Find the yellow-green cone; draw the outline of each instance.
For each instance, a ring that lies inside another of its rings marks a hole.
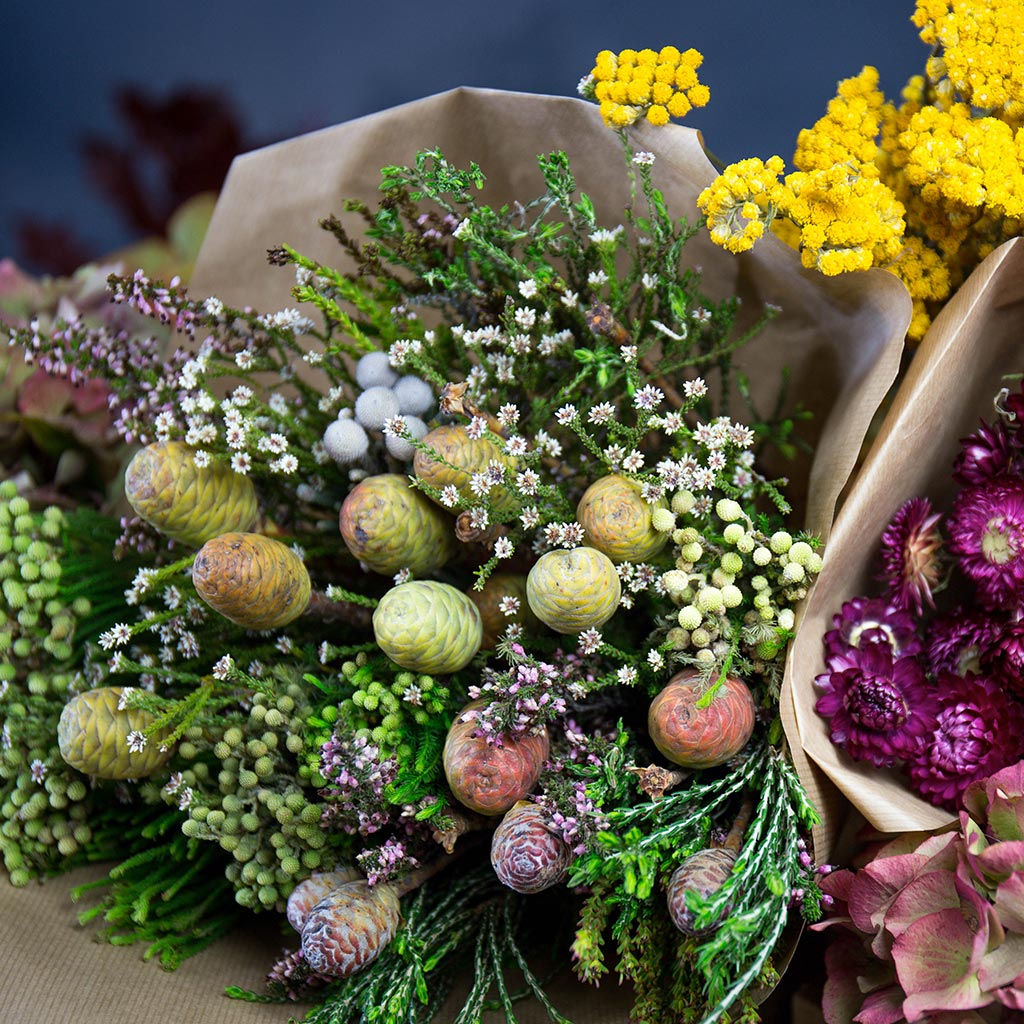
[[[470,662],[480,648],[482,635],[480,615],[472,601],[464,594],[450,585],[434,581],[412,581],[395,587],[384,594],[373,614],[373,625],[376,642],[383,652],[397,664],[410,670],[430,674],[446,674],[458,671]]]
[[[349,551],[374,572],[390,576],[407,567],[415,577],[429,575],[442,567],[455,555],[457,546],[452,519],[423,493],[410,487],[405,477],[395,474],[381,474],[364,479],[346,497],[339,516],[340,531]]]
[[[640,497],[640,485],[625,477],[613,474],[599,479],[589,486],[577,506],[577,520],[585,529],[587,543],[607,555],[614,563],[646,561],[659,553],[667,543],[670,535],[655,530],[652,524],[652,515],[656,507],[667,507],[663,498],[655,505],[649,504]]]
[[[132,742],[137,744],[143,731],[154,723],[153,715],[140,708],[117,708],[123,687],[103,687],[80,694],[65,704],[58,723],[58,742],[61,755],[67,764],[83,773],[99,778],[113,780],[143,778],[158,770],[171,758],[172,749],[162,751],[159,737],[149,737],[140,751],[133,751],[129,745],[129,734],[137,733]]]
[[[309,605],[311,586],[309,574],[301,558],[285,544],[259,534],[247,533],[226,533],[207,541],[195,558],[191,577],[198,593],[213,609],[232,622],[252,630],[267,630],[285,626],[303,613]]]
[[[479,503],[482,496],[475,493],[470,486],[472,475],[485,471],[492,462],[514,469],[517,463],[485,437],[476,439],[470,437],[465,426],[445,425],[430,431],[423,439],[423,443],[435,451],[443,461],[436,461],[426,452],[417,449],[413,464],[414,474],[420,479],[439,489],[452,484],[465,499]],[[504,510],[514,507],[517,499],[509,490],[499,485],[491,489],[487,496],[496,509]]]
[[[256,520],[258,512],[255,489],[249,477],[236,473],[222,461],[212,461],[206,467],[197,467],[193,459],[194,451],[182,442],[166,441],[151,444],[137,452],[127,468],[125,479],[125,495],[136,513],[168,537],[197,548],[220,533],[249,530]]]
[[[545,553],[532,568],[527,578],[527,596],[530,607],[538,619],[560,634],[573,634],[603,625],[616,612],[621,594],[621,584],[613,563],[605,554],[591,547],[579,547],[571,550],[555,550]]]

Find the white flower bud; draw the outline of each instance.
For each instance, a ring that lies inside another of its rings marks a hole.
[[[360,358],[356,366],[355,374],[358,385],[365,390],[375,387],[381,386],[389,388],[397,382],[399,376],[390,365],[388,353],[379,351],[368,353]]]
[[[701,649],[696,652],[695,659],[700,665],[706,666],[714,664],[716,657],[715,653],[710,649]]]
[[[393,391],[389,387],[379,386],[374,386],[362,392],[356,400],[354,409],[356,420],[364,427],[368,429],[379,430],[383,427],[384,422],[399,414],[399,402]]]
[[[399,401],[399,408],[401,413],[416,416],[423,416],[429,412],[434,404],[434,395],[429,383],[416,376],[410,375],[401,377],[393,386],[392,390]]]
[[[675,598],[688,588],[689,578],[687,574],[678,570],[671,570],[662,575],[661,582],[670,597]]]
[[[816,576],[821,572],[823,565],[823,560],[821,556],[813,551],[805,567],[809,575]]]
[[[721,520],[728,523],[731,523],[739,519],[743,514],[741,505],[733,499],[723,498],[716,503],[716,513]]]
[[[724,606],[721,591],[716,587],[705,587],[697,592],[695,604],[701,611],[713,613],[721,611]]]
[[[793,629],[795,622],[795,614],[792,609],[787,608],[780,610],[777,620],[779,627],[787,631]]]
[[[772,561],[772,553],[768,548],[762,547],[757,547],[753,552],[752,557],[755,564],[759,566],[766,566]]]
[[[795,562],[789,562],[783,569],[781,576],[786,583],[800,583],[805,577],[805,571],[803,567]]]
[[[671,500],[671,510],[678,515],[687,515],[692,509],[696,501],[695,495],[688,491],[684,490],[676,493]]]
[[[732,552],[726,552],[721,559],[721,567],[724,572],[734,576],[742,571],[743,565],[743,561],[739,554]]]
[[[368,435],[360,424],[350,419],[342,419],[333,421],[327,428],[323,437],[324,448],[335,462],[344,465],[357,461],[366,454],[369,444]]]
[[[737,545],[746,534],[744,527],[738,523],[733,522],[728,524],[723,531],[723,538],[728,544]]]
[[[699,628],[691,632],[691,643],[694,647],[701,648],[707,648],[711,642],[711,634],[705,629]]]
[[[800,541],[793,544],[789,551],[789,556],[790,560],[806,568],[810,559],[813,554],[813,549],[805,542]]]
[[[741,590],[733,584],[729,584],[722,588],[721,593],[723,602],[726,608],[735,608],[740,606],[743,602],[743,596]]]
[[[789,551],[792,544],[792,537],[787,531],[777,531],[770,539],[769,544],[772,551],[776,554],[783,554]]]

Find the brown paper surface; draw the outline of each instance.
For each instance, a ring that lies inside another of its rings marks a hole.
[[[543,187],[534,156],[559,148],[569,153],[579,188],[590,195],[604,224],[619,224],[628,195],[619,141],[601,123],[595,106],[575,100],[461,88],[237,158],[226,183],[191,282],[193,296],[216,295],[233,306],[250,305],[267,312],[293,305],[290,272],[266,265],[265,251],[285,241],[305,254],[344,268],[340,247],[316,225],[319,218],[340,211],[344,197],[375,201],[381,165],[412,161],[419,149],[439,146],[454,163],[479,162],[489,179],[483,198],[492,203],[533,198]],[[813,465],[793,468],[791,493],[807,495],[794,518],[825,538],[829,533],[834,505],[855,463],[869,421],[896,374],[910,311],[910,299],[895,277],[878,270],[829,280],[802,268],[796,255],[775,238],[765,238],[751,254],[732,257],[700,235],[687,245],[684,257],[703,268],[704,291],[715,300],[738,293],[751,320],[768,301],[784,311],[744,353],[741,361],[762,411],[772,407],[782,367],[792,370],[791,395],[815,413],[808,437],[818,446]],[[74,912],[66,900],[67,882],[59,879],[20,891],[0,882],[0,1021],[21,1024],[165,1024],[169,1021],[257,1024],[288,1019],[289,1008],[237,1003],[218,994],[227,983],[257,987],[280,947],[274,933],[252,929],[216,945],[169,976],[134,951],[91,944],[74,923]],[[715,175],[696,132],[675,125],[657,129],[643,124],[636,132],[636,146],[656,153],[654,179],[675,215],[697,220],[696,195]],[[596,992],[563,979],[550,988],[555,1005],[578,1024],[620,1024],[628,1018],[629,996],[609,981]],[[815,797],[822,791],[795,742],[796,763]],[[525,1024],[547,1019],[536,1004],[524,1006],[518,1018]],[[782,709],[794,737],[792,697],[786,691]]]
[[[836,518],[822,572],[806,603],[802,623],[790,654],[785,683],[793,697],[798,733],[789,733],[872,825],[884,832],[930,830],[950,823],[952,816],[915,796],[895,769],[883,770],[854,761],[830,743],[827,722],[815,713],[815,676],[825,671],[821,638],[845,601],[864,593],[875,593],[875,559],[882,531],[904,501],[918,495],[930,497],[937,510],[946,509],[956,487],[950,473],[960,438],[976,429],[980,417],[991,417],[993,397],[1000,388],[1002,374],[1024,369],[1024,238],[1007,242],[983,261],[934,321],[913,361],[860,472]]]

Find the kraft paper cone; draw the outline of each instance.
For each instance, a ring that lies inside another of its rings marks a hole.
[[[619,140],[601,123],[596,107],[576,100],[461,88],[255,152],[234,161],[190,284],[193,296],[216,295],[230,305],[270,312],[293,305],[291,272],[267,265],[265,251],[285,242],[309,256],[345,269],[342,251],[317,220],[340,210],[345,197],[375,203],[382,165],[412,162],[418,150],[437,146],[457,165],[479,162],[488,178],[483,201],[498,203],[531,198],[543,190],[535,155],[558,149],[569,153],[579,188],[593,198],[600,219],[610,228],[619,223],[629,195]],[[765,238],[752,253],[737,258],[717,248],[702,233],[687,245],[683,258],[703,268],[704,291],[716,300],[738,293],[749,323],[768,302],[783,310],[738,359],[762,412],[772,410],[782,367],[791,369],[790,404],[799,401],[815,415],[806,436],[817,446],[813,463],[792,467],[790,493],[801,495],[792,520],[827,538],[835,503],[855,463],[871,418],[895,377],[912,305],[897,279],[880,270],[830,279],[802,268],[796,254],[774,238]],[[0,884],[0,920],[7,924],[0,970],[0,1020],[29,1024],[84,1022],[160,1024],[173,1020],[242,1024],[284,1021],[299,1008],[235,1003],[218,994],[225,984],[260,986],[260,977],[281,949],[275,933],[226,939],[168,977],[131,950],[96,947],[85,940],[66,901],[67,882],[60,879],[19,892]],[[696,132],[682,127],[641,125],[635,132],[635,146],[657,154],[653,177],[674,214],[697,222],[696,194],[716,177]],[[631,999],[609,979],[598,992],[563,978],[549,990],[555,1005],[577,1024],[620,1024],[627,1019]],[[518,1015],[523,1024],[538,1024],[547,1017],[537,1004],[524,1004]],[[814,793],[819,788],[796,743],[795,762]],[[124,1009],[87,1016],[106,997]],[[786,691],[782,714],[793,719],[792,696]]]
[[[789,734],[872,825],[884,832],[931,830],[952,822],[953,816],[915,796],[899,772],[854,762],[830,742],[827,722],[816,714],[814,677],[824,671],[822,637],[845,601],[859,595],[876,593],[877,552],[881,532],[904,501],[917,495],[930,497],[937,511],[947,509],[957,487],[950,474],[960,438],[977,429],[979,418],[992,416],[992,402],[1004,374],[1024,370],[1024,238],[1007,241],[984,260],[934,321],[912,362],[894,402],[836,520],[826,554],[824,568],[805,605],[803,618],[791,651],[786,674],[786,688],[792,694],[798,732]]]

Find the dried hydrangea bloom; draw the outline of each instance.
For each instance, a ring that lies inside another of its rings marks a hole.
[[[925,498],[913,498],[906,502],[898,511],[884,532],[881,541],[883,571],[882,575],[888,589],[888,598],[893,607],[915,611],[920,616],[925,604],[935,607],[931,590],[941,579],[941,565],[938,557],[942,542],[937,526],[940,516],[933,512],[930,501]]]
[[[886,644],[871,644],[861,648],[850,648],[845,657],[834,660],[831,670],[817,677],[815,682],[824,692],[815,705],[818,713],[829,719],[830,737],[834,744],[845,749],[854,760],[866,760],[878,766],[888,766],[918,750],[934,729],[938,704],[936,695],[928,684],[921,665],[913,657],[895,658]]]
[[[1024,597],[1024,483],[1014,482],[964,489],[958,494],[948,521],[950,553],[956,557],[963,572],[975,585],[979,600],[988,607],[1007,608],[1019,605]]]
[[[943,673],[938,679],[936,688],[940,696],[936,727],[927,742],[907,757],[907,766],[913,786],[920,794],[935,805],[955,809],[968,785],[1014,763],[1024,755],[1024,708],[1007,696],[992,680],[968,674],[965,678]]]

